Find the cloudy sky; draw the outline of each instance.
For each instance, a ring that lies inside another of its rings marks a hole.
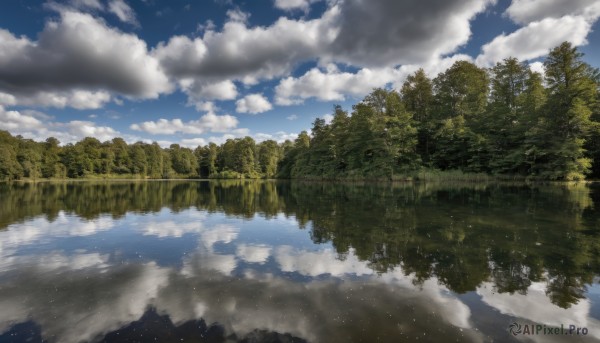
[[[485,68],[510,55],[525,60],[537,71],[547,50],[567,40],[580,47],[590,64],[600,67],[600,2],[596,0],[319,0],[64,0],[10,0],[0,3],[0,129],[38,140],[53,136],[66,144],[90,135],[104,141],[120,135],[128,141],[156,141],[165,147],[174,142],[193,147],[212,141],[221,143],[228,138],[250,135],[258,140],[294,138],[299,131],[309,129],[314,118],[330,114],[335,103],[348,108],[375,87],[399,87],[407,75],[422,66],[432,77],[458,60],[470,60]]]

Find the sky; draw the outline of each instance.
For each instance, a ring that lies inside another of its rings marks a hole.
[[[433,78],[458,60],[468,60],[482,67],[489,67],[507,57],[516,57],[528,63],[533,70],[541,71],[543,59],[550,49],[568,40],[585,54],[584,61],[600,68],[600,0],[195,0],[7,0],[0,3],[0,129],[40,141],[52,136],[58,138],[62,144],[73,143],[89,135],[103,141],[122,136],[127,142],[156,142],[166,147],[173,143],[192,148],[212,142],[219,144],[230,138],[250,136],[258,141],[294,139],[301,130],[309,130],[315,118],[330,118],[334,105],[339,104],[348,110],[375,87],[399,89],[407,76],[421,67]]]

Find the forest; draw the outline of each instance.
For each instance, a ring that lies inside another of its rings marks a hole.
[[[269,140],[258,143],[250,137],[230,139],[220,146],[214,143],[192,149],[174,143],[168,148],[141,142],[130,144],[120,137],[104,142],[92,137],[64,145],[52,136],[42,143],[0,130],[0,179],[7,180],[50,178],[252,178],[335,179],[369,179],[394,180],[417,179],[425,173],[449,173],[546,180],[578,180],[600,178],[600,71],[584,61],[582,53],[568,41],[550,51],[544,62],[544,74],[534,72],[524,63],[509,57],[487,70],[467,61],[457,61],[449,69],[432,79],[421,69],[409,76],[399,90],[376,89],[348,111],[335,105],[331,122],[319,118],[314,121],[310,134],[303,130],[294,141],[277,142]]]

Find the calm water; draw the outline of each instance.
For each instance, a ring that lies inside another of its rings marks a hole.
[[[265,342],[382,342],[395,341],[496,342],[526,341],[547,342],[600,341],[600,185],[463,185],[459,184],[373,185],[239,181],[223,182],[155,182],[147,182],[0,184],[0,342],[156,342]],[[551,330],[572,325],[588,333],[577,335],[526,334],[532,324]]]

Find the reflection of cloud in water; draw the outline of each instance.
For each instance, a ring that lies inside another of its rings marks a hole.
[[[114,224],[114,220],[109,217],[102,217],[88,221],[70,216],[61,211],[53,221],[40,217],[30,220],[25,223],[8,225],[7,230],[0,231],[0,257],[11,253],[20,247],[28,244],[37,243],[46,238],[50,238],[76,236],[88,236],[111,229]]]
[[[384,276],[369,275],[358,284],[329,278],[300,283],[274,275],[253,272],[251,278],[228,277],[235,266],[235,255],[219,255],[200,245],[198,253],[187,257],[182,271],[158,267],[155,263],[143,264],[117,265],[99,270],[105,263],[103,256],[75,256],[55,259],[62,273],[41,273],[34,268],[22,270],[14,279],[4,284],[0,299],[0,332],[5,331],[10,325],[31,319],[42,327],[43,335],[57,342],[73,342],[97,339],[140,318],[148,306],[156,307],[158,314],[168,315],[176,325],[202,317],[209,323],[219,322],[227,332],[243,336],[257,329],[286,333],[313,341],[343,341],[350,337],[369,341],[376,334],[384,340],[398,339],[409,340],[426,334],[432,340],[445,340],[478,341],[478,334],[470,330],[460,331],[455,325],[467,328],[468,317],[459,301],[443,293],[445,288],[437,286],[434,280],[424,283],[422,291],[415,288],[400,271]],[[334,259],[328,259],[335,265],[322,270],[340,270]],[[293,252],[290,256],[300,256],[302,252]],[[71,261],[70,270],[64,261]]]
[[[234,227],[230,225],[223,224],[219,224],[212,228],[206,230],[201,233],[201,239],[204,246],[208,249],[212,249],[213,245],[218,242],[229,243],[236,239],[239,233],[239,229]]]
[[[171,221],[165,221],[163,222],[152,222],[143,226],[143,234],[149,236],[156,236],[160,238],[169,237],[174,237],[178,238],[188,233],[196,233],[202,230],[202,222],[196,222],[182,223]]]
[[[240,258],[246,262],[251,263],[259,263],[261,264],[266,262],[270,255],[271,247],[264,245],[251,245],[241,244],[237,246],[236,255]]]
[[[308,276],[316,276],[327,274],[337,277],[341,277],[345,275],[370,276],[372,281],[388,284],[392,287],[402,287],[408,289],[414,289],[412,282],[413,276],[404,274],[400,267],[382,275],[375,276],[373,271],[368,266],[368,262],[359,260],[352,248],[343,261],[338,259],[336,253],[331,249],[315,252],[296,250],[289,246],[282,246],[276,250],[275,257],[283,272],[296,272]],[[439,310],[443,317],[454,325],[463,328],[470,328],[469,319],[471,315],[470,308],[455,297],[450,295],[448,289],[437,282],[437,278],[431,278],[422,284],[420,292],[425,295],[435,304],[439,306]]]
[[[201,243],[195,253],[185,258],[183,267],[181,273],[188,277],[197,276],[208,270],[217,271],[224,275],[230,275],[237,266],[237,261],[234,255],[215,253],[213,247],[216,243],[221,242],[226,244],[230,243],[238,237],[239,229],[229,225],[219,224],[212,228],[203,230],[200,234],[201,238]]]
[[[166,211],[156,214],[140,216],[135,216],[135,222],[131,224],[139,229],[138,231],[147,236],[156,236],[160,238],[171,237],[179,238],[188,233],[199,233],[205,230],[202,221],[206,219],[206,215],[204,212],[200,212],[193,210],[188,210],[176,214],[177,221],[162,217],[166,212]]]
[[[340,282],[333,279],[314,280],[306,283],[299,283],[271,274],[246,273],[250,278],[231,278],[215,272],[202,269],[201,263],[187,265],[191,273],[184,278],[172,283],[161,292],[156,304],[161,313],[168,313],[174,322],[181,324],[202,313],[207,323],[219,322],[230,332],[242,336],[256,329],[287,333],[313,341],[347,341],[349,337],[359,340],[368,341],[379,335],[383,341],[398,340],[412,340],[425,334],[432,341],[441,340],[480,341],[478,334],[468,328],[469,309],[457,299],[443,294],[435,282],[426,283],[422,292],[410,284],[407,288],[401,283],[392,283],[393,278],[385,279],[374,276],[361,281],[359,285],[352,282]]]
[[[13,270],[21,270],[25,268],[34,268],[38,270],[49,271],[57,271],[64,270],[68,271],[92,268],[104,269],[108,267],[108,255],[103,255],[96,253],[80,253],[69,256],[57,252],[46,255],[26,256],[13,256],[4,258],[0,260],[0,272],[5,272]]]
[[[360,260],[354,254],[352,248],[344,261],[337,258],[337,254],[332,249],[311,252],[311,251],[296,250],[290,246],[282,246],[276,249],[275,258],[283,272],[297,272],[303,275],[312,276],[316,276],[324,274],[329,274],[333,276],[341,276],[347,274],[366,275],[370,275],[374,273],[372,269],[368,267],[366,262]]]
[[[57,342],[70,342],[91,341],[109,331],[115,330],[139,318],[145,311],[151,300],[157,297],[159,290],[168,284],[168,270],[160,267],[153,263],[142,265],[132,265],[113,268],[99,275],[96,269],[75,271],[70,274],[41,274],[31,270],[23,271],[9,283],[5,282],[0,297],[0,332],[5,331],[12,323],[33,320],[42,327],[42,336]]]
[[[588,328],[590,334],[600,339],[600,322],[594,319],[589,316],[591,306],[589,300],[583,298],[577,303],[568,308],[561,308],[552,303],[550,299],[546,294],[546,283],[540,282],[534,282],[528,287],[526,295],[519,294],[499,293],[495,291],[493,283],[485,283],[478,287],[477,292],[482,298],[482,301],[492,307],[504,314],[524,319],[532,322],[544,324],[550,326],[559,326],[562,324],[567,326],[571,324]]]

